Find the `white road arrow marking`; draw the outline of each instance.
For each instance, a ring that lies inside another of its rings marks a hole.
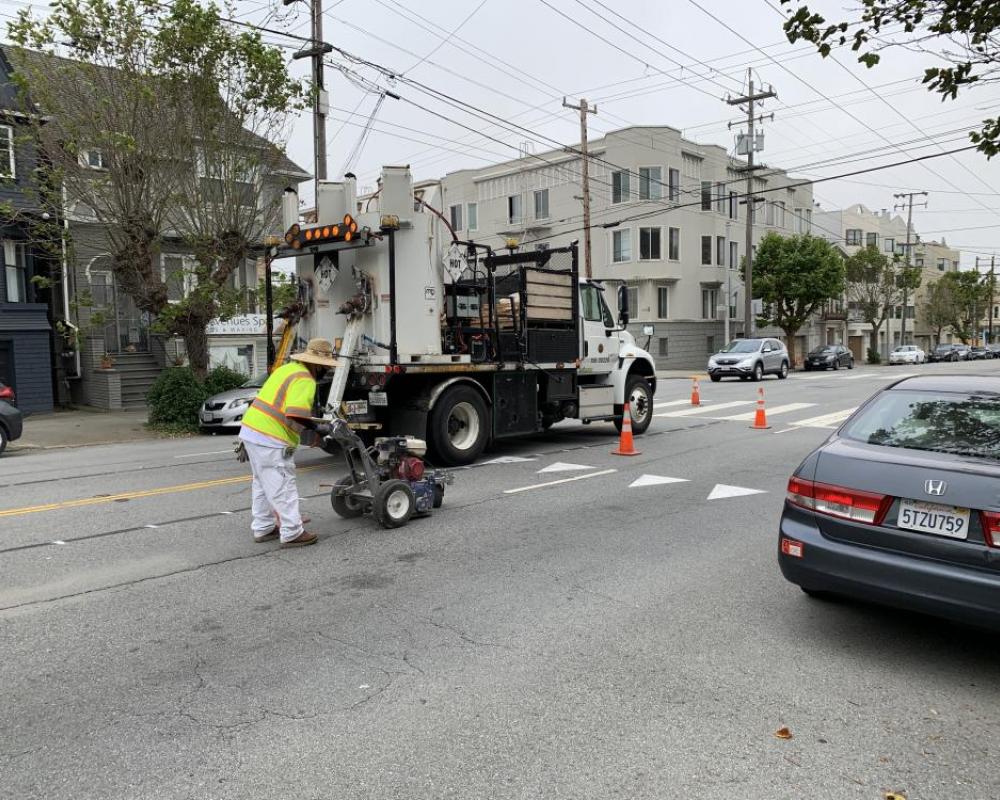
[[[570,463],[560,462],[556,462],[537,471],[539,474],[544,473],[549,473],[573,471],[589,470],[594,468],[590,466]]]
[[[765,491],[742,487],[720,484],[716,484],[706,500],[713,500],[767,493]]]
[[[531,457],[505,456],[496,458],[483,462],[482,465],[495,464],[504,464],[530,462],[538,459]]]
[[[687,479],[670,477],[647,474],[644,474],[630,484],[628,488],[636,488],[649,486],[670,484],[690,481]]]

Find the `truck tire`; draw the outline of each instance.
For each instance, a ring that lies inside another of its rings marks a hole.
[[[633,434],[640,435],[647,430],[651,422],[653,411],[653,396],[647,380],[638,374],[628,377],[625,388],[625,399],[629,402],[631,422]],[[616,415],[615,422],[616,429],[621,432],[623,411],[621,415]]]
[[[374,494],[373,514],[381,526],[388,529],[399,528],[406,524],[413,515],[416,505],[413,490],[407,482],[396,479],[384,482]]]
[[[489,418],[486,404],[479,392],[471,386],[459,384],[447,389],[436,402],[429,416],[427,437],[438,460],[443,466],[461,466],[473,462],[485,448],[489,435]]]
[[[351,476],[345,476],[337,481],[331,491],[331,501],[332,507],[336,514],[342,518],[349,519],[356,518],[362,516],[364,512],[364,507],[360,501],[356,498],[340,494],[341,490],[345,487],[353,485],[353,481]]]

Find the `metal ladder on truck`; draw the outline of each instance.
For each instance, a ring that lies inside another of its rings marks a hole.
[[[360,341],[364,316],[360,313],[354,313],[349,318],[340,348],[337,355],[337,361],[325,409],[324,416],[330,418],[338,416],[346,387],[352,363]]]

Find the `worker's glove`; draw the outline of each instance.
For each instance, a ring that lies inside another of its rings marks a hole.
[[[238,439],[234,448],[234,452],[238,462],[241,463],[245,463],[249,460],[249,456],[246,450],[244,442]]]

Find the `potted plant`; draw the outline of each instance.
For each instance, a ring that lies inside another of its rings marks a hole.
[[[111,354],[105,351],[101,358],[100,365],[101,369],[108,370],[114,368],[114,360]]]

